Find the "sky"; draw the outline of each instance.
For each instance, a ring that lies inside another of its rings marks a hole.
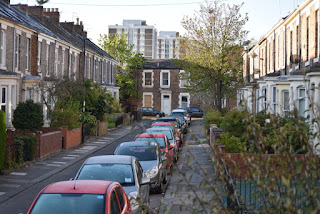
[[[101,34],[108,34],[108,25],[122,25],[123,19],[131,19],[146,20],[147,25],[152,25],[156,27],[158,31],[177,31],[182,35],[186,32],[181,25],[181,20],[186,16],[193,17],[196,11],[200,10],[200,4],[206,2],[203,0],[135,0],[119,0],[115,1],[105,0],[51,0],[43,6],[46,8],[58,8],[60,13],[60,21],[75,22],[77,18],[83,22],[85,30],[88,32],[88,37],[97,44]],[[239,4],[244,2],[241,13],[248,13],[249,20],[246,24],[245,29],[249,31],[248,38],[258,40],[283,17],[287,15],[303,2],[303,0],[220,0],[229,4]],[[37,5],[36,0],[11,0],[11,4],[27,4],[31,6]]]

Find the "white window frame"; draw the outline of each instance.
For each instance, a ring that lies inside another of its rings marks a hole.
[[[77,78],[77,74],[76,76],[77,72],[78,62],[77,57],[78,59],[78,54],[76,53],[74,53],[74,69],[73,67],[74,80],[78,79]]]
[[[7,69],[5,68],[6,62],[6,32],[3,30],[1,30],[1,36],[0,41],[1,39],[0,50],[0,65],[3,69]]]
[[[263,103],[262,109],[266,111],[267,111],[267,107],[268,109],[267,104],[267,89],[268,88],[264,87],[262,89],[262,96],[263,100],[262,105]]]
[[[283,116],[285,116],[290,110],[290,94],[288,90],[283,90],[282,93],[282,106]],[[288,109],[285,109],[285,95],[283,94],[288,93],[288,101],[287,103]]]
[[[64,79],[64,74],[65,60],[65,48],[62,48],[62,56],[61,71],[61,78]]]
[[[46,76],[49,76],[49,55],[50,43],[49,41],[49,45],[47,42],[46,49],[46,70],[45,73],[46,71]]]
[[[55,57],[54,61],[55,59],[54,72],[54,76],[57,77],[58,73],[58,64],[59,64],[58,60],[59,54],[58,55],[59,50],[59,46],[56,46],[55,49]]]
[[[271,95],[272,99],[272,112],[275,116],[276,115],[277,105],[277,88],[276,86],[272,86],[272,91],[271,91],[272,93],[272,97]]]
[[[186,73],[184,72],[186,71],[182,70],[178,73],[180,74],[179,77],[180,77],[179,80],[179,87],[182,88],[186,88],[186,85],[190,85],[188,83],[188,80],[187,79],[183,79],[182,81],[181,76],[181,74]],[[185,81],[185,84],[182,83]]]
[[[151,70],[144,70],[143,73],[143,77],[142,86],[146,88],[151,88],[153,87],[154,77],[154,72]],[[146,85],[146,73],[151,73],[151,85]]]
[[[41,54],[42,42],[40,41],[38,41],[38,57],[37,55],[38,59],[37,61],[38,69],[38,73],[41,73]]]
[[[19,51],[20,53],[20,45],[21,35],[17,34],[15,36],[15,51],[14,49],[15,53],[15,71],[18,71],[19,69],[19,65],[20,61],[19,57],[20,55]]]
[[[170,86],[170,70],[161,70],[160,75],[160,86],[164,88],[169,88]],[[168,85],[163,85],[163,75],[164,73],[168,73]]]
[[[147,96],[151,95],[151,106],[153,109],[153,93],[151,92],[143,92],[143,96],[142,105],[143,107],[147,107],[145,105],[145,97],[147,94]]]
[[[188,101],[187,99],[187,106],[185,107],[190,107],[190,93],[180,93],[179,98],[179,107],[183,107],[182,104],[182,97],[187,97]]]
[[[260,112],[260,89],[256,89],[256,95],[255,93],[256,101],[256,113]]]
[[[71,63],[72,57],[72,51],[69,51],[69,61],[68,72],[68,76],[70,80],[71,78],[71,71],[72,61]]]
[[[305,117],[306,105],[306,88],[304,87],[299,87],[298,90],[298,110],[299,116],[304,117]],[[300,104],[303,100],[304,104],[303,111],[302,113],[300,109]],[[301,96],[301,91],[304,91],[304,96]]]
[[[32,88],[27,88],[26,91],[25,96],[25,100],[34,100],[34,89]]]
[[[29,73],[30,61],[31,44],[31,39],[27,37],[26,46],[26,70],[25,68],[26,73]]]

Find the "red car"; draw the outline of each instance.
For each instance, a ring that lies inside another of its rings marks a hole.
[[[64,181],[51,184],[42,189],[33,202],[27,213],[30,214],[68,214],[72,213],[83,214],[91,213],[112,214],[117,213],[128,214],[132,213],[129,201],[124,191],[119,183],[111,181],[89,180],[77,180],[73,181]]]
[[[181,134],[179,133],[178,132],[176,129],[174,124],[169,122],[155,122],[157,123],[153,123],[151,126],[151,128],[156,127],[162,127],[171,128],[175,136],[176,137],[178,138],[177,143],[179,148],[181,148],[182,144]]]
[[[173,150],[173,146],[170,146],[170,143],[166,135],[165,134],[157,133],[151,134],[143,133],[145,134],[140,134],[135,137],[134,140],[135,141],[153,142],[157,142],[159,145],[161,152],[164,154],[168,161],[167,160],[167,164],[166,169],[171,169],[173,166],[174,154]]]

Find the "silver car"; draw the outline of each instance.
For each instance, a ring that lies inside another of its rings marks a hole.
[[[125,142],[120,144],[115,151],[115,155],[128,155],[135,156],[139,161],[144,171],[145,177],[148,177],[150,179],[151,187],[154,190],[158,193],[163,193],[163,184],[166,184],[167,180],[166,165],[166,157],[162,155],[158,143],[154,142],[134,141],[132,142]]]
[[[83,164],[79,170],[75,178],[77,180],[104,180],[115,181],[121,184],[128,197],[130,201],[131,207],[133,213],[139,213],[141,209],[140,205],[149,206],[150,200],[149,194],[150,188],[150,179],[142,177],[144,173],[142,167],[139,162],[138,159],[132,156],[120,155],[103,155],[101,156],[96,156],[88,158]]]

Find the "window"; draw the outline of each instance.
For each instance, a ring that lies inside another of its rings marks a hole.
[[[289,91],[285,90],[284,92],[283,90],[283,98],[282,102],[283,110],[283,116],[284,116],[288,113],[290,109],[289,108]]]
[[[71,74],[72,60],[71,62],[72,56],[72,52],[69,51],[69,61],[68,74],[69,79],[71,79]]]
[[[144,94],[143,99],[143,106],[146,107],[152,107],[152,94]]]
[[[306,60],[310,60],[310,56],[309,52],[310,48],[310,43],[309,45],[310,41],[310,37],[309,39],[310,33],[309,34],[310,29],[309,31],[310,27],[310,20],[308,16],[307,18],[307,33],[306,31],[307,37],[306,35],[307,42],[306,47],[307,45],[306,50]]]
[[[299,116],[304,117],[305,115],[305,88],[299,88],[298,91],[299,108],[298,110]]]
[[[164,87],[169,87],[170,85],[170,80],[169,71],[161,71],[161,77],[160,75],[161,79],[160,77],[161,81],[161,86]]]
[[[318,48],[319,40],[319,34],[318,29],[319,31],[318,27],[319,23],[319,12],[317,9],[315,12],[315,57],[319,57],[319,46]]]
[[[1,30],[0,41],[1,39],[0,43],[1,41],[0,46],[0,64],[1,66],[5,66],[6,55],[4,54],[6,54],[5,51],[6,35],[4,30]]]
[[[75,52],[74,59],[74,65],[73,72],[74,78],[73,76],[74,80],[76,80],[76,76],[78,75],[76,75],[78,64],[77,55]]]
[[[185,88],[187,85],[187,80],[185,75],[185,71],[180,71],[180,86],[181,88]]]
[[[273,114],[276,114],[276,110],[277,98],[277,91],[276,87],[272,87],[272,110]]]
[[[46,48],[47,46],[46,51],[46,74],[48,77],[49,73],[49,47],[50,47],[48,43],[47,45]]]
[[[29,70],[30,60],[30,54],[31,46],[30,48],[31,40],[30,38],[27,38],[26,54],[26,72],[29,72],[30,68]]]
[[[54,71],[54,75],[57,76],[58,72],[58,53],[59,49],[57,46],[55,49],[55,64]]]
[[[3,86],[4,87],[1,87],[0,102],[0,110],[4,111],[5,112],[6,112],[7,98],[7,87]]]
[[[188,101],[189,99],[188,98],[190,97],[186,96],[181,96],[181,108],[187,108],[188,106]]]
[[[33,96],[34,92],[32,88],[28,88],[26,91],[26,100],[33,100]]]
[[[114,214],[120,214],[120,209],[117,197],[115,191],[112,191],[110,202],[111,204],[111,213]]]
[[[153,86],[153,72],[150,72],[144,71],[143,74],[144,75],[143,86]]]
[[[260,90],[258,89],[256,89],[256,95],[255,93],[256,101],[256,112],[257,114],[260,110],[260,100],[259,102]]]
[[[266,112],[267,108],[267,89],[265,88],[263,88],[262,93],[263,91],[262,97],[263,95],[263,108]]]
[[[17,70],[21,70],[19,69],[20,67],[19,68],[20,64],[19,66],[20,60],[20,41],[21,37],[20,35],[16,35],[15,38],[15,69]]]
[[[62,78],[64,78],[64,74],[65,60],[65,51],[63,48],[62,53],[62,57],[61,70],[61,74]]]
[[[38,43],[38,57],[37,55],[38,59],[37,61],[38,69],[38,73],[41,73],[41,45],[42,47],[41,43],[42,44],[39,40]]]

